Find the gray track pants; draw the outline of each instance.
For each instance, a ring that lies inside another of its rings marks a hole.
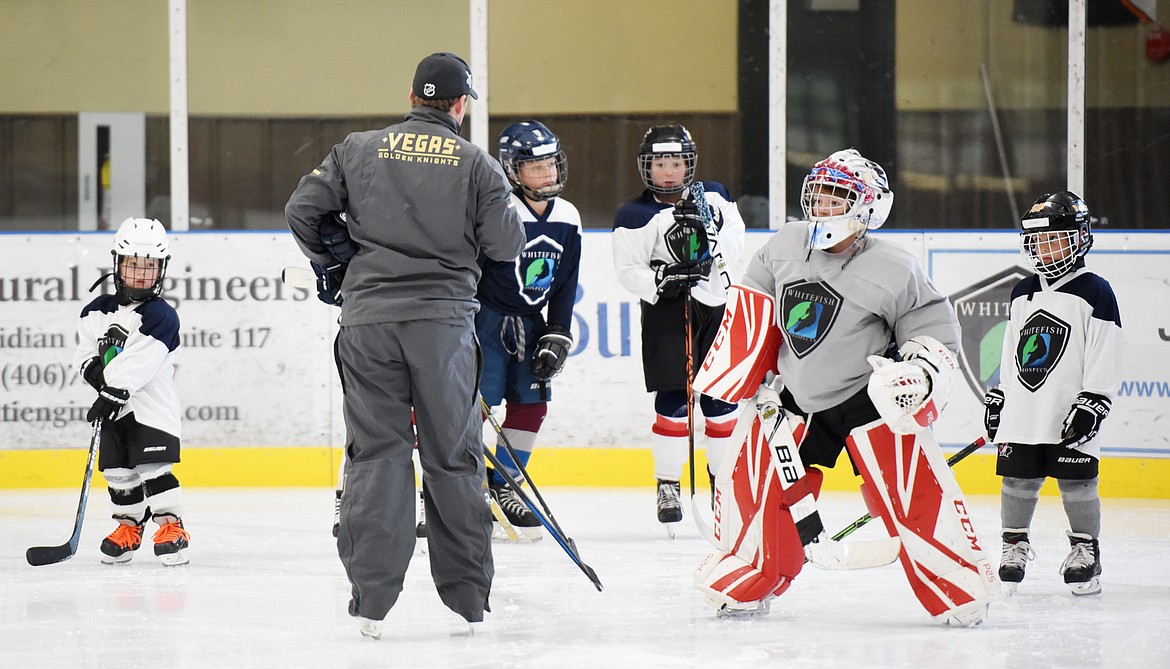
[[[347,458],[337,550],[350,581],[359,616],[381,620],[397,600],[414,547],[415,491],[411,454],[414,442],[410,410],[414,407],[425,490],[431,573],[442,602],[471,622],[482,621],[494,572],[490,541],[491,517],[483,495],[482,421],[478,402],[477,351],[472,318],[461,320],[426,320],[341,327],[336,346],[344,385],[344,416],[347,429]]]

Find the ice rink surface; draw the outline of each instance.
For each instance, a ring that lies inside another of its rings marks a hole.
[[[542,492],[556,517],[606,587],[600,594],[550,537],[534,544],[494,544],[496,574],[487,621],[471,637],[434,594],[423,541],[416,547],[404,593],[387,618],[381,641],[363,639],[345,609],[349,591],[331,536],[332,489],[187,489],[185,522],[192,535],[191,565],[167,569],[157,562],[147,541],[129,565],[100,565],[98,544],[112,528],[104,489],[94,489],[78,555],[62,564],[33,568],[24,561],[27,546],[60,544],[69,538],[77,491],[0,491],[0,575],[0,667],[70,668],[109,667],[205,668],[544,667],[554,668],[695,667],[850,667],[1009,668],[1170,667],[1170,501],[1104,499],[1102,595],[1073,598],[1057,571],[1068,551],[1059,499],[1043,497],[1033,525],[1032,542],[1038,556],[1016,596],[993,604],[987,622],[972,630],[934,624],[914,599],[898,565],[864,571],[830,572],[807,566],[787,593],[773,602],[771,615],[747,620],[718,620],[691,583],[692,570],[708,550],[688,516],[672,541],[654,518],[654,490],[551,488]],[[825,493],[820,508],[831,533],[865,512],[857,493]],[[998,559],[998,498],[971,498],[979,531]],[[857,539],[882,536],[876,521],[854,535]]]

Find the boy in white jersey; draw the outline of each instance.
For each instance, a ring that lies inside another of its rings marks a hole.
[[[169,255],[166,231],[156,219],[128,218],[116,232],[113,249],[115,293],[99,295],[83,309],[78,327],[78,345],[73,363],[98,394],[85,419],[103,421],[97,466],[106,479],[113,508],[113,517],[120,525],[101,542],[102,563],[127,563],[141,545],[144,523],[151,517],[160,527],[154,535],[154,551],[164,565],[174,566],[188,563],[185,553],[190,537],[182,522],[181,489],[171,469],[180,456],[180,406],[173,377],[176,352],[179,345],[179,320],[175,309],[160,297]]]
[[[1086,270],[1083,258],[1093,243],[1089,210],[1084,200],[1070,191],[1041,195],[1021,221],[1021,249],[1037,273],[1021,281],[1013,290],[1002,352],[1001,383],[985,395],[985,425],[989,437],[998,444],[997,474],[1003,477],[1001,499],[1003,543],[999,577],[1012,590],[1023,580],[1027,561],[1035,557],[1027,535],[1043,482],[1049,476],[1056,478],[1069,524],[1071,551],[1059,570],[1075,595],[1100,593],[1099,531],[1101,523],[1098,478],[1100,446],[1097,434],[1110,409],[1121,363],[1123,340],[1116,298],[1107,280]]]

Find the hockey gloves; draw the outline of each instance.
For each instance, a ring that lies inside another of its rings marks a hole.
[[[1062,435],[1064,441],[1063,445],[1070,448],[1074,448],[1090,441],[1097,435],[1103,421],[1111,411],[1111,400],[1104,396],[1083,390],[1078,396],[1065,420]]]
[[[1000,417],[1004,404],[1005,395],[999,387],[988,390],[984,398],[984,405],[985,409],[984,420],[984,425],[988,439],[994,441],[1000,422]]]
[[[340,306],[344,301],[340,293],[341,286],[348,264],[338,263],[325,267],[311,261],[310,264],[317,277],[317,293],[319,300],[327,304]]]
[[[713,260],[708,247],[708,241],[705,222],[701,211],[696,203],[685,196],[675,204],[673,212],[674,219],[687,233],[687,250],[691,258],[699,263],[699,269],[703,277],[709,273]],[[713,216],[709,204],[707,215]]]
[[[569,355],[569,350],[574,342],[569,330],[560,326],[550,325],[539,339],[534,353],[532,371],[534,377],[539,381],[546,381],[556,376],[562,369]]]
[[[130,394],[128,390],[105,386],[99,392],[99,396],[87,413],[86,420],[91,423],[96,420],[113,421],[120,410],[128,401]]]
[[[657,286],[658,297],[671,298],[679,297],[696,284],[704,277],[699,263],[693,260],[673,263],[662,263],[655,266],[655,282]]]
[[[105,384],[104,379],[104,364],[102,358],[97,355],[82,363],[80,372],[84,380],[96,390],[100,391]]]
[[[356,248],[348,232],[343,213],[333,213],[318,226],[318,236],[328,252],[341,264],[348,264],[356,254]]]

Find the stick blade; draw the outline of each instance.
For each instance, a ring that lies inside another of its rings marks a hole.
[[[34,547],[28,548],[26,552],[26,560],[32,566],[41,566],[63,562],[71,558],[76,552],[75,547],[69,544],[58,546]]]
[[[875,568],[893,563],[899,556],[901,548],[900,538],[894,537],[869,541],[841,542],[834,541],[825,537],[806,546],[805,551],[809,562],[819,568],[827,570],[845,570]]]
[[[315,272],[309,268],[297,266],[288,266],[283,269],[281,277],[283,283],[295,288],[316,289],[317,278]]]

